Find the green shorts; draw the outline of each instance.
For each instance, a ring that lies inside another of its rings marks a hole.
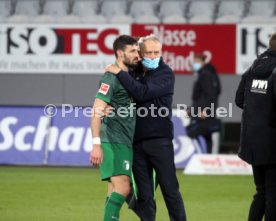
[[[101,146],[103,153],[103,160],[101,164],[100,165],[100,169],[101,179],[106,181],[110,181],[110,178],[114,176],[122,175],[126,175],[130,177],[131,177],[133,152],[132,148],[128,147],[127,145],[121,144],[102,143]]]

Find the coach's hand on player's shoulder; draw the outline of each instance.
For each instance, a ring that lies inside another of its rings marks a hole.
[[[101,147],[101,145],[99,144],[93,144],[93,148],[90,154],[90,162],[94,165],[99,165],[103,160],[103,153]]]
[[[104,109],[104,111],[103,112],[105,117],[109,117],[112,112],[113,112],[115,108],[108,104]]]
[[[121,67],[120,69],[117,65],[113,64],[109,64],[111,65],[107,65],[105,68],[105,71],[108,72],[115,74],[117,74],[121,71]]]

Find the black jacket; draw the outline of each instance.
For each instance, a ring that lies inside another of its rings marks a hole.
[[[216,68],[210,63],[208,63],[203,66],[203,70],[205,70],[211,73],[213,77],[215,82],[216,82],[216,86],[215,87],[218,95],[221,94],[221,83],[219,77],[218,73],[217,75],[217,71]]]
[[[207,64],[206,65],[202,67],[200,71],[198,73],[198,77],[195,83],[194,82],[192,97],[192,107],[197,111],[200,106],[202,110],[206,107],[210,107],[213,102],[215,109],[218,105],[218,97],[221,92],[220,80],[216,73],[214,68],[211,65]]]
[[[169,66],[164,63],[162,57],[159,63],[159,67],[154,70],[150,70],[144,73],[141,69],[137,71],[134,78],[126,72],[122,71],[116,75],[121,83],[135,100],[136,102],[137,110],[140,109],[139,112],[143,114],[145,112],[141,108],[147,109],[149,114],[145,117],[141,117],[137,115],[136,122],[136,128],[134,138],[134,142],[152,138],[173,138],[173,125],[171,120],[172,110],[172,103],[174,91],[174,86],[175,78],[172,70]],[[157,109],[153,111],[153,116],[151,116],[151,110],[149,109],[153,104]],[[162,116],[163,115],[167,115],[166,117],[161,117],[158,113],[158,108]],[[166,114],[165,107],[169,111]],[[155,114],[158,117],[154,117]]]
[[[236,93],[235,101],[237,106],[243,109],[241,128],[241,137],[239,155],[242,159],[251,164],[258,165],[276,163],[276,84],[276,52],[269,49],[261,55],[243,75]]]

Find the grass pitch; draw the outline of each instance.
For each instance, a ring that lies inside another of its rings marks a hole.
[[[106,183],[99,181],[99,170],[90,168],[62,168],[40,167],[2,167],[0,169],[0,221],[102,221],[103,210],[106,192]],[[254,187],[252,177],[248,176],[191,176],[183,175],[181,171],[177,172],[180,185],[180,189],[184,200],[188,221],[242,221],[247,220],[247,214],[254,191]],[[169,221],[167,211],[159,188],[157,191],[157,221]],[[138,221],[139,219],[124,204],[121,214],[120,221]]]

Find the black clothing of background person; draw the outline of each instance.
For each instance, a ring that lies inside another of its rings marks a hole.
[[[267,50],[256,59],[252,66],[244,73],[236,93],[235,103],[239,107],[243,109],[241,127],[241,135],[239,157],[250,164],[252,163],[254,180],[256,187],[256,193],[252,202],[249,214],[249,221],[261,221],[264,215],[266,221],[276,221],[276,46],[275,50],[269,49]],[[275,36],[275,43],[276,41],[276,34]]]
[[[276,71],[276,51],[268,49],[253,63],[252,67],[245,72],[242,76],[242,79],[237,90],[235,101],[237,106],[243,109],[242,123],[241,140],[239,155],[242,159],[251,164],[258,165],[276,163],[276,99],[275,101],[276,93],[276,77],[274,72]]]
[[[214,67],[211,63],[207,63],[203,66],[203,70],[208,71],[211,73],[214,78],[216,83],[216,88],[218,96],[220,93],[221,95],[221,83],[218,75],[215,66]]]
[[[192,99],[191,111],[194,115],[198,115],[198,111],[203,111],[203,109],[209,107],[211,108],[213,103],[214,115],[215,115],[215,111],[218,106],[218,98],[221,92],[221,84],[219,78],[213,65],[208,63],[203,66],[198,72],[198,77],[193,86]],[[202,119],[199,117],[192,116],[191,120],[191,124],[187,128],[187,132],[188,136],[192,138],[196,138],[201,135],[205,138],[207,145],[207,152],[211,153],[212,144],[212,140],[211,136],[212,132],[219,131],[221,127],[220,122],[215,116],[206,118]],[[208,110],[206,114],[211,114]]]
[[[192,107],[197,108],[197,107],[201,107],[202,109],[206,107],[210,107],[213,102],[215,109],[218,105],[218,97],[221,92],[221,87],[219,78],[214,68],[211,64],[206,64],[200,69],[198,73],[198,77],[195,83],[194,82],[192,97]]]

